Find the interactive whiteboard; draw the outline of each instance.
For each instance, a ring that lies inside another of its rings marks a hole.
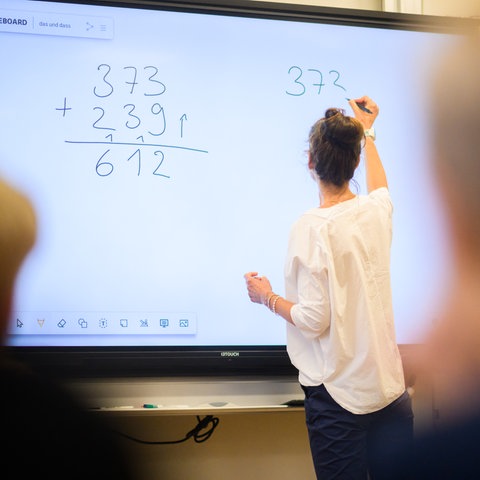
[[[442,227],[431,188],[428,169],[428,126],[424,101],[430,67],[442,50],[456,40],[457,34],[317,22],[311,9],[311,21],[287,18],[133,8],[4,0],[0,7],[1,116],[0,172],[31,196],[39,217],[39,239],[19,278],[9,344],[15,346],[272,346],[285,344],[285,322],[248,299],[242,274],[253,269],[269,277],[276,292],[283,294],[283,264],[290,225],[303,211],[318,204],[318,193],[308,171],[306,153],[309,128],[330,106],[349,109],[346,99],[369,95],[378,103],[377,144],[387,172],[394,205],[392,280],[398,343],[417,343],[422,329],[434,321],[435,304],[445,268]],[[365,193],[363,165],[356,174],[356,192]]]

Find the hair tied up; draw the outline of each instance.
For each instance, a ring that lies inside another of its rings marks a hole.
[[[340,148],[355,148],[360,141],[363,135],[363,130],[360,124],[352,118],[345,115],[345,110],[338,108],[330,108],[326,110],[324,119],[321,123],[320,129],[321,133],[326,140],[334,144]]]
[[[333,116],[338,114],[345,115],[345,110],[337,108],[328,108],[325,113],[325,118],[327,118],[327,119]]]
[[[337,126],[335,121],[332,117],[338,116],[344,117],[345,113],[344,110],[336,108],[328,108],[325,113],[324,120],[320,126],[320,130],[324,138],[331,142],[342,144],[344,143],[341,132],[337,132]]]

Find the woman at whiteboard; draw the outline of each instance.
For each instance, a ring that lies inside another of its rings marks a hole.
[[[295,222],[291,230],[285,268],[285,298],[275,293],[267,277],[251,271],[245,274],[250,301],[262,304],[287,321],[287,348],[290,359],[299,372],[299,381],[305,393],[305,411],[313,462],[318,479],[379,479],[378,467],[390,448],[395,450],[401,444],[411,445],[413,438],[413,416],[410,396],[406,390],[402,363],[395,336],[390,279],[390,250],[392,235],[392,205],[385,171],[375,145],[375,133],[372,127],[380,109],[368,96],[348,101],[355,116],[348,116],[341,109],[328,109],[323,117],[312,126],[309,137],[308,166],[319,190],[319,204],[306,212]],[[351,190],[350,183],[359,164],[363,147],[368,195],[357,195]]]

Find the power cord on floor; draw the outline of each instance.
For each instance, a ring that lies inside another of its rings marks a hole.
[[[196,443],[201,443],[209,439],[219,422],[218,418],[211,415],[206,415],[203,419],[198,416],[196,416],[198,423],[195,427],[186,434],[184,438],[178,440],[166,441],[151,441],[143,440],[115,430],[116,433],[132,441],[143,444],[154,445],[176,444],[184,442],[191,438],[193,438]],[[208,428],[205,432],[201,431]]]

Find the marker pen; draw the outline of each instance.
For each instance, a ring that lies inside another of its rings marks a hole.
[[[358,107],[363,111],[367,113],[372,114],[372,111],[367,108],[362,104],[358,102],[355,102]],[[352,99],[346,98],[347,101],[349,101]]]

